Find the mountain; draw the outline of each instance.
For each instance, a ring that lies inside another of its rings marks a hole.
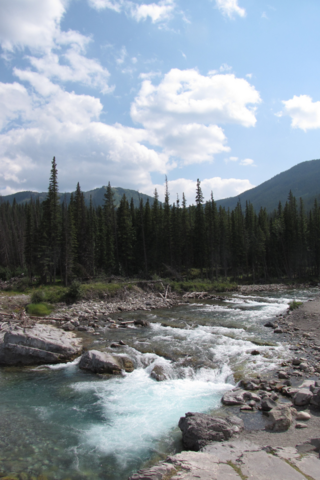
[[[124,193],[129,201],[133,198],[134,205],[137,207],[141,198],[145,204],[149,198],[150,207],[153,204],[154,198],[136,191],[135,190],[125,189],[118,187],[112,188],[114,195],[115,205],[118,206]],[[17,205],[18,204],[28,203],[32,197],[34,201],[39,198],[40,202],[44,201],[47,196],[47,192],[41,192],[41,193],[29,191],[25,191],[1,197],[3,201],[8,202],[12,204],[15,197]],[[94,206],[104,205],[104,195],[107,189],[106,185],[86,192],[83,191],[86,205],[90,204],[90,195]],[[60,193],[60,202],[63,202],[65,198],[69,205],[71,193]]]
[[[261,207],[266,208],[269,213],[278,207],[279,201],[284,205],[287,200],[290,189],[298,202],[300,197],[303,199],[306,211],[312,208],[315,199],[320,200],[320,160],[313,160],[300,163],[288,170],[279,174],[267,181],[256,187],[246,191],[235,197],[230,197],[216,202],[218,206],[234,209],[239,199],[243,208],[247,201],[251,202],[257,213]]]

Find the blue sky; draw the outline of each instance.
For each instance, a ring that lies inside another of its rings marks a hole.
[[[88,190],[108,184],[133,189],[152,195],[156,187],[162,198],[164,179],[167,174],[172,202],[185,191],[188,203],[194,203],[196,179],[200,179],[204,195],[207,200],[212,190],[215,199],[236,195],[303,161],[319,158],[320,98],[319,84],[320,4],[319,0],[266,0],[12,0],[0,2],[0,195],[24,190],[45,191],[48,185],[52,157],[57,156],[60,191],[73,191],[79,180],[82,190]]]

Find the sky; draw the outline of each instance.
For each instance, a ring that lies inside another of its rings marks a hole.
[[[212,194],[216,200],[240,194],[303,161],[319,158],[320,100],[320,64],[319,57],[320,35],[320,0],[1,0],[0,5],[0,196],[26,190],[47,191],[52,159],[57,158],[59,191],[74,191],[78,181],[84,191],[107,185],[133,189],[153,196],[156,187],[162,200],[166,175],[172,204],[184,191],[188,204],[194,203],[196,180],[200,180],[205,200]]]

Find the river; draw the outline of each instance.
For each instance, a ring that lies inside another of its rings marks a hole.
[[[188,411],[209,412],[219,408],[223,393],[232,388],[238,379],[254,370],[273,369],[280,358],[286,358],[290,353],[288,345],[280,343],[280,338],[262,325],[278,314],[284,312],[290,300],[306,301],[318,294],[318,288],[253,295],[232,294],[226,297],[226,301],[195,302],[188,305],[150,312],[121,314],[126,321],[137,317],[147,319],[151,324],[150,328],[106,329],[94,337],[83,334],[88,348],[104,349],[114,341],[122,340],[128,345],[111,353],[125,354],[134,362],[135,370],[122,376],[102,378],[79,370],[77,360],[68,364],[30,368],[1,368],[0,373],[0,474],[25,474],[25,479],[32,480],[43,474],[50,480],[124,480],[134,471],[181,449],[180,434],[177,425],[179,418]],[[149,375],[156,364],[161,366],[168,379],[158,383]],[[260,355],[251,355],[252,349],[259,349]]]

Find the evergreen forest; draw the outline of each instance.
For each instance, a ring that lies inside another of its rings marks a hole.
[[[114,194],[109,182],[102,206],[94,207],[92,201],[87,206],[79,183],[69,202],[59,200],[57,163],[53,157],[47,198],[42,203],[38,200],[23,204],[0,201],[0,277],[5,280],[16,274],[24,272],[31,278],[37,277],[41,283],[55,283],[58,278],[67,286],[75,279],[89,279],[101,275],[136,276],[140,278],[151,278],[156,275],[173,277],[179,280],[188,279],[192,271],[198,271],[199,277],[214,280],[220,278],[247,279],[253,282],[264,282],[285,277],[292,279],[314,276],[318,277],[320,273],[320,209],[316,200],[311,210],[306,213],[302,199],[298,200],[289,192],[287,201],[270,214],[262,207],[257,214],[249,201],[244,206],[239,202],[233,210],[217,206],[212,194],[209,201],[204,202],[199,179],[196,188],[194,205],[187,206],[185,195],[171,203],[167,182],[164,202],[160,203],[155,190],[153,205],[141,198],[138,208],[124,194],[117,209],[115,205]]]

